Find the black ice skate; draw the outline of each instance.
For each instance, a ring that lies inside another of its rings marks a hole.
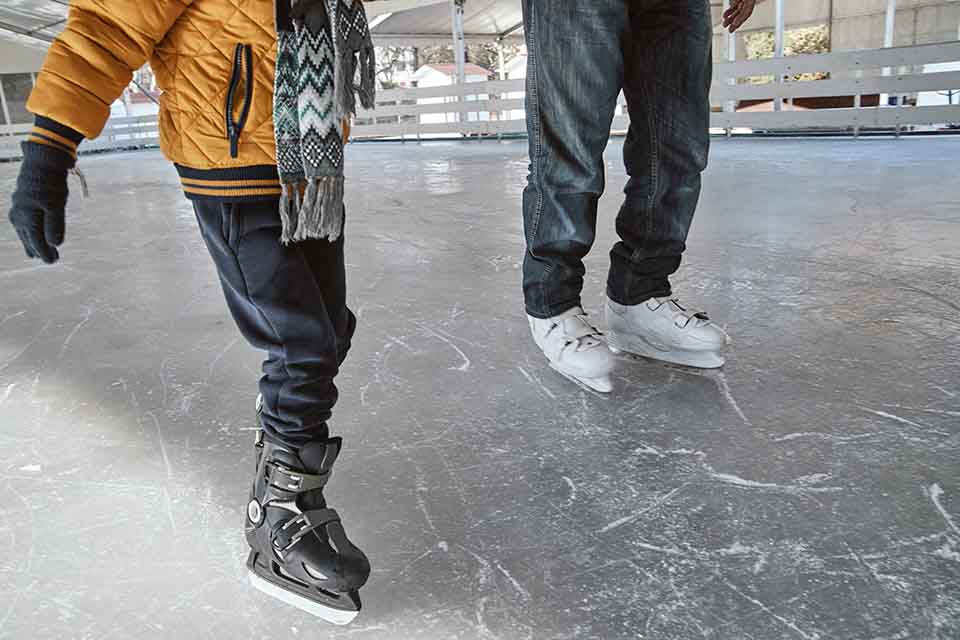
[[[370,574],[370,565],[364,553],[349,541],[336,511],[327,507],[322,491],[329,479],[332,467],[341,449],[341,438],[307,444],[298,451],[264,440],[260,431],[257,440],[257,471],[247,511],[246,537],[251,549],[247,564],[252,585],[269,595],[335,624],[348,624],[356,617],[361,607],[358,591]]]

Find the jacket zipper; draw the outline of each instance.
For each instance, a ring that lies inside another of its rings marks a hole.
[[[225,109],[226,131],[230,144],[230,150],[231,158],[237,158],[239,154],[239,139],[248,118],[252,103],[253,89],[252,45],[237,44],[234,55],[231,78],[227,93]],[[234,96],[245,70],[245,76],[244,99],[239,120],[234,121]]]

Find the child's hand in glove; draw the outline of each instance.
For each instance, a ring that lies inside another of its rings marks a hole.
[[[14,193],[9,218],[25,248],[28,257],[41,259],[48,264],[54,264],[59,258],[57,247],[63,243],[65,232],[65,209],[68,197],[68,173],[75,165],[75,159],[73,155],[54,146],[32,142],[24,142],[22,146],[24,158]]]

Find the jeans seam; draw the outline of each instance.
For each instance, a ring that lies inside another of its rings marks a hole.
[[[646,222],[647,226],[646,233],[648,234],[652,231],[653,219],[656,214],[655,210],[656,196],[659,190],[659,143],[657,133],[657,121],[651,95],[646,82],[641,82],[641,91],[643,98],[643,106],[648,123],[648,128],[650,132],[650,180],[651,186],[648,196],[647,209],[648,213]]]
[[[538,234],[544,205],[541,162],[542,154],[542,126],[538,86],[539,78],[538,68],[540,55],[537,19],[537,3],[533,1],[528,3],[530,14],[530,28],[528,32],[532,76],[527,101],[533,103],[533,132],[534,152],[532,160],[532,166],[533,180],[536,186],[536,205],[532,222],[532,228],[527,239],[528,245],[534,242]],[[548,265],[540,275],[539,282],[541,308],[548,308],[546,282],[553,268]]]

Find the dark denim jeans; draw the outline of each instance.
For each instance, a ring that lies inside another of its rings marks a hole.
[[[262,420],[266,437],[289,446],[298,447],[309,441],[328,438],[327,424],[339,395],[333,381],[349,350],[357,319],[346,306],[345,293],[344,241],[313,240],[284,246],[280,243],[281,225],[277,202],[222,203],[195,201],[194,206],[201,231],[217,269],[228,306],[241,333],[254,347],[267,351],[259,388],[264,398]]]
[[[634,305],[653,297],[671,295],[669,276],[678,269],[698,199],[709,148],[709,91],[712,71],[710,6],[707,0],[522,0],[528,49],[527,112],[531,165],[523,206],[527,251],[524,263],[524,290],[527,313],[538,318],[551,317],[579,305],[585,270],[582,260],[595,241],[598,201],[605,187],[604,154],[619,93],[623,90],[628,103],[631,124],[624,146],[624,161],[629,178],[615,227],[621,240],[612,248],[607,295],[619,304]]]

